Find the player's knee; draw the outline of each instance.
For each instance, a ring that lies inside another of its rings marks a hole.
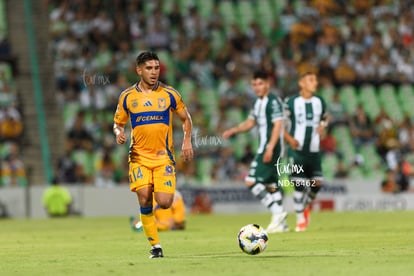
[[[245,183],[246,187],[251,188],[249,187],[253,186],[255,182],[253,181],[246,181]]]
[[[268,192],[272,193],[276,192],[277,188],[276,184],[273,183],[268,185],[267,184],[266,188]]]
[[[165,209],[167,209],[171,207],[173,201],[173,197],[169,198],[161,198],[157,200],[157,204],[160,208]]]
[[[167,202],[160,202],[162,203],[158,203],[158,206],[162,209],[167,209],[171,207],[171,203]]]

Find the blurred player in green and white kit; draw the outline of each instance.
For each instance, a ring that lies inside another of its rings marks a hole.
[[[320,143],[320,138],[328,124],[328,118],[325,101],[321,97],[314,94],[317,90],[318,82],[316,74],[312,72],[307,72],[301,75],[298,82],[300,89],[299,94],[286,99],[285,109],[285,113],[287,117],[287,123],[289,130],[284,132],[284,137],[290,146],[288,151],[289,163],[294,170],[290,171],[290,178],[293,183],[295,188],[294,195],[294,208],[297,215],[297,219],[295,231],[305,231],[309,223],[310,204],[315,198],[319,190],[323,179],[321,162]]]
[[[278,182],[278,176],[276,172],[276,165],[281,154],[283,143],[284,118],[282,101],[276,96],[270,93],[270,81],[267,72],[255,71],[251,80],[251,85],[258,98],[256,100],[248,118],[237,126],[224,131],[223,138],[226,139],[238,133],[245,132],[257,125],[259,136],[259,145],[255,157],[250,166],[248,175],[245,179],[246,185],[255,197],[272,212],[272,218],[270,223],[266,230],[269,233],[283,232],[288,231],[285,220],[287,215],[283,208],[282,201],[282,189]]]

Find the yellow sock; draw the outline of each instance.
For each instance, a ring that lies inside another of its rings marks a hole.
[[[143,226],[143,230],[149,242],[152,246],[160,243],[157,227],[153,213],[148,214],[140,214],[140,218]]]

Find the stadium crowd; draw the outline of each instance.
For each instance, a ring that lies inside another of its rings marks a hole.
[[[17,89],[14,82],[14,78],[16,71],[16,59],[12,52],[10,43],[7,38],[7,22],[5,16],[4,9],[0,13],[0,20],[1,24],[0,29],[0,187],[5,186],[23,186],[27,185],[26,168],[22,160],[23,159],[21,150],[22,144],[23,127],[21,106],[17,94]]]
[[[127,148],[115,147],[112,131],[112,116],[120,92],[137,81],[135,70],[135,57],[140,51],[150,49],[158,52],[162,65],[161,79],[181,92],[193,116],[196,161],[188,164],[177,162],[181,182],[191,183],[196,180],[206,183],[219,183],[229,180],[242,180],[253,155],[254,133],[236,136],[232,142],[239,146],[230,148],[221,138],[222,131],[247,116],[254,94],[249,87],[249,76],[254,68],[264,68],[273,79],[275,93],[283,98],[297,92],[297,73],[307,71],[318,72],[322,95],[326,98],[333,120],[326,137],[322,141],[328,177],[371,177],[373,172],[388,171],[408,177],[414,173],[411,167],[414,145],[414,114],[402,109],[393,110],[388,108],[371,107],[370,100],[380,98],[386,87],[392,91],[388,97],[396,98],[405,91],[414,97],[414,9],[408,0],[372,0],[360,1],[308,0],[285,1],[261,0],[259,5],[249,0],[156,1],[122,0],[108,1],[50,0],[50,50],[54,57],[58,104],[64,109],[65,128],[67,132],[66,150],[56,167],[60,181],[72,183],[93,183],[98,186],[111,186],[127,181],[125,177]],[[374,98],[366,98],[368,88],[374,91]],[[405,189],[396,185],[392,192]]]

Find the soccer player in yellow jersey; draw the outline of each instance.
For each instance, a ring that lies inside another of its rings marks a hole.
[[[143,52],[136,58],[136,72],[140,78],[139,82],[122,92],[120,96],[114,118],[114,124],[113,128],[117,144],[124,144],[127,140],[124,128],[129,119],[132,128],[129,158],[129,174],[130,190],[136,193],[140,207],[140,216],[144,232],[152,248],[150,252],[150,258],[164,257],[153,212],[153,199],[160,208],[166,209],[170,207],[173,201],[176,183],[175,168],[175,159],[173,145],[172,125],[173,113],[177,114],[182,122],[184,135],[181,150],[181,154],[184,161],[190,161],[193,157],[193,150],[191,140],[192,124],[191,117],[179,93],[172,87],[159,82],[160,64],[158,56],[152,52]]]

